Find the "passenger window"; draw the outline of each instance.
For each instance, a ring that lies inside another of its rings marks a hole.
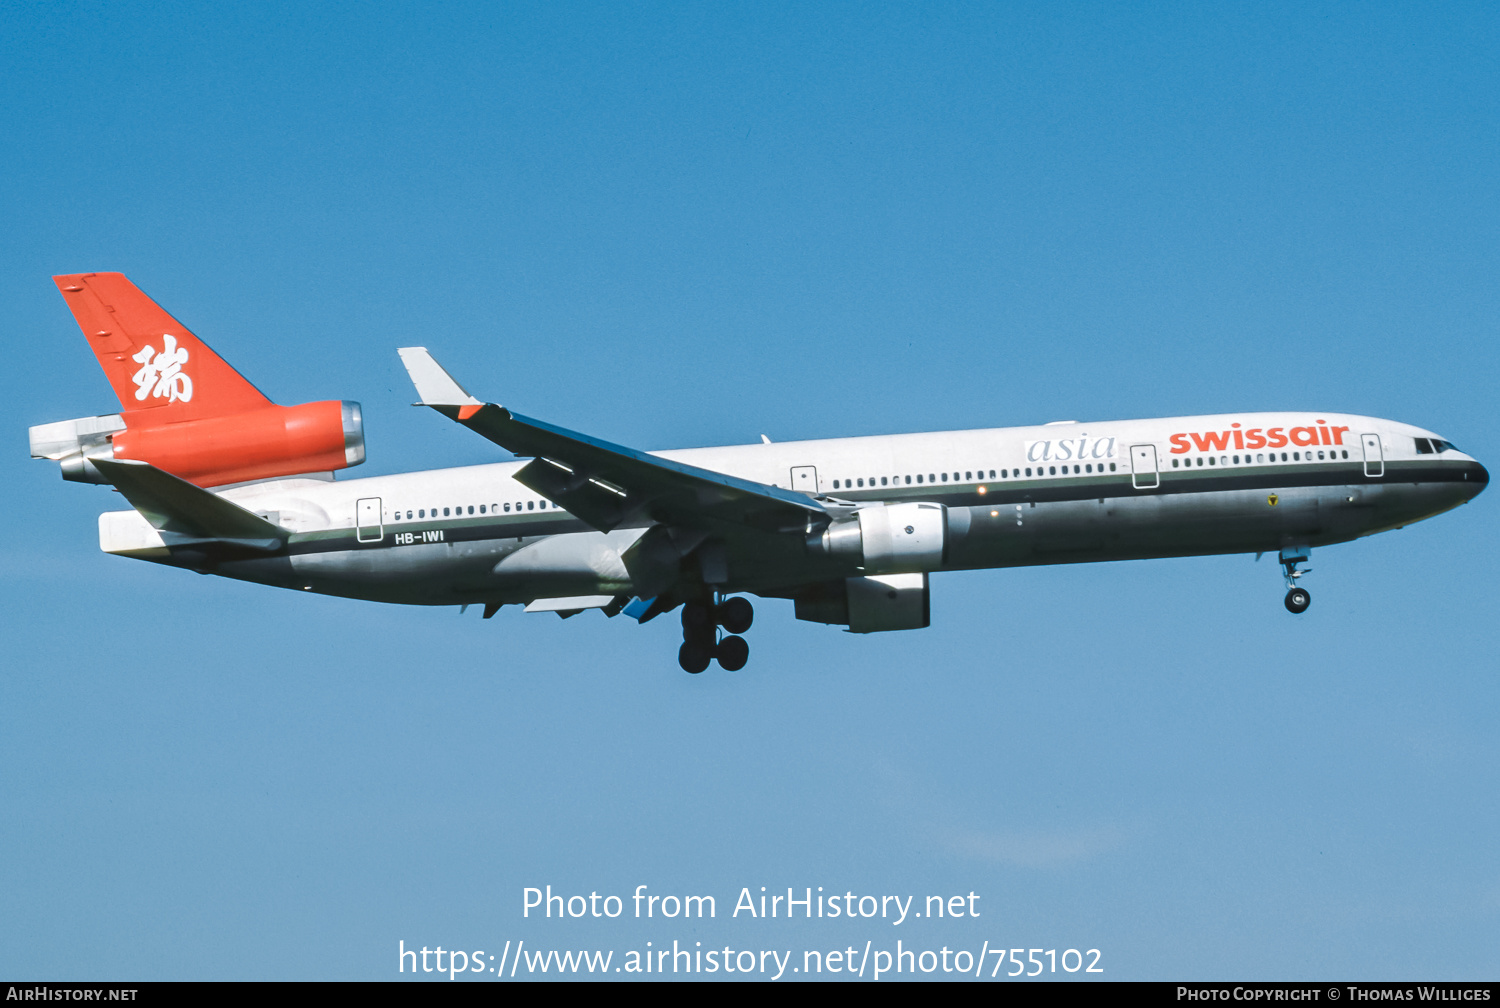
[[[928,474],[928,483],[932,483],[937,482],[935,474]]]
[[[1056,468],[1056,466],[1049,467],[1049,475],[1056,475]]]
[[[904,477],[904,479],[906,484],[910,485],[912,482],[912,476],[908,475]]]
[[[1025,469],[1025,475],[1030,478],[1033,474],[1031,466]]]
[[[948,475],[945,471],[941,476],[942,482],[948,482]]]
[[[989,471],[990,476],[991,480],[996,478],[996,473],[993,469]]]
[[[972,472],[965,471],[965,480],[968,481],[972,480]]]
[[[527,510],[535,510],[535,501],[527,501]]]
[[[832,485],[834,489],[840,489],[840,480],[835,479]]]
[[[1342,456],[1345,460],[1346,459],[1350,456],[1348,456],[1348,452],[1349,451],[1345,450],[1343,451],[1342,452]]]
[[[888,486],[888,477],[881,477],[881,486]]]
[[[443,510],[443,515],[448,517],[450,513],[450,509],[445,507]]]

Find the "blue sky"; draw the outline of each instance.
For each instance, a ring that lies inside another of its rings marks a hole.
[[[1490,5],[1181,5],[9,4],[0,7],[6,45],[0,113],[0,285],[12,353],[0,380],[12,533],[1,548],[0,974],[38,979],[394,978],[398,943],[496,951],[506,942],[623,950],[680,939],[741,948],[825,948],[866,942],[1100,949],[1110,979],[1492,978],[1500,967],[1500,743],[1494,634],[1496,536],[1491,495],[1428,523],[1315,553],[1308,615],[1288,616],[1276,565],[1241,556],[965,573],[935,578],[931,629],[857,638],[760,604],[747,670],[688,677],[675,668],[676,622],[407,609],[279,592],[100,555],[93,520],[119,499],[25,458],[25,426],[117,408],[49,275],[121,270],[280,403],[344,397],[364,403],[372,474],[495,460],[493,447],[411,402],[394,348],[426,344],[476,393],[568,427],[643,448],[1261,409],[1309,408],[1389,417],[1431,428],[1491,465],[1496,459],[1497,14]],[[981,919],[887,925],[728,919],[741,886],[916,895],[979,893]],[[714,894],[714,922],[522,920],[524,886],[567,892]]]

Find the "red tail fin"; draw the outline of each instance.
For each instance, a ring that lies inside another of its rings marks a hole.
[[[271,405],[270,400],[189,331],[120,273],[90,273],[53,277],[97,357],[126,413],[149,413],[150,424],[170,423],[242,412]]]
[[[88,481],[102,476],[86,464],[89,457],[143,461],[200,486],[214,486],[298,474],[327,472],[363,462],[365,452],[359,404],[332,400],[286,407],[274,404],[202,342],[119,273],[90,273],[53,277],[122,403],[123,430],[109,418],[85,418],[61,433],[51,424],[42,433],[43,456],[62,460],[66,478]]]

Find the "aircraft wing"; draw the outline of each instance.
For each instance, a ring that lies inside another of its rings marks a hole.
[[[830,513],[805,494],[669,460],[529,418],[471,396],[421,347],[399,350],[422,402],[519,456],[535,456],[517,475],[516,479],[602,532],[642,519],[691,528],[715,519],[770,532],[800,532],[826,524]]]

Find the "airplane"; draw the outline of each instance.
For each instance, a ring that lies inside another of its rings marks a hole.
[[[120,273],[86,273],[53,278],[122,404],[121,412],[30,427],[31,456],[58,461],[64,479],[113,486],[130,505],[98,519],[103,552],[282,588],[397,604],[480,607],[486,620],[506,604],[568,617],[593,608],[643,622],[680,607],[683,632],[678,664],[688,673],[745,667],[754,610],[747,596],[792,599],[795,618],[867,633],[929,627],[931,575],[942,571],[1234,553],[1276,554],[1283,569],[1286,609],[1300,615],[1312,599],[1300,582],[1312,549],[1402,527],[1471,501],[1490,480],[1483,465],[1431,431],[1385,419],[1314,411],[1244,413],[781,442],[644,452],[568,430],[473,397],[421,346],[398,350],[420,402],[518,457],[480,465],[335,481],[334,472],[365,461],[360,404],[343,400],[277,406]]]

